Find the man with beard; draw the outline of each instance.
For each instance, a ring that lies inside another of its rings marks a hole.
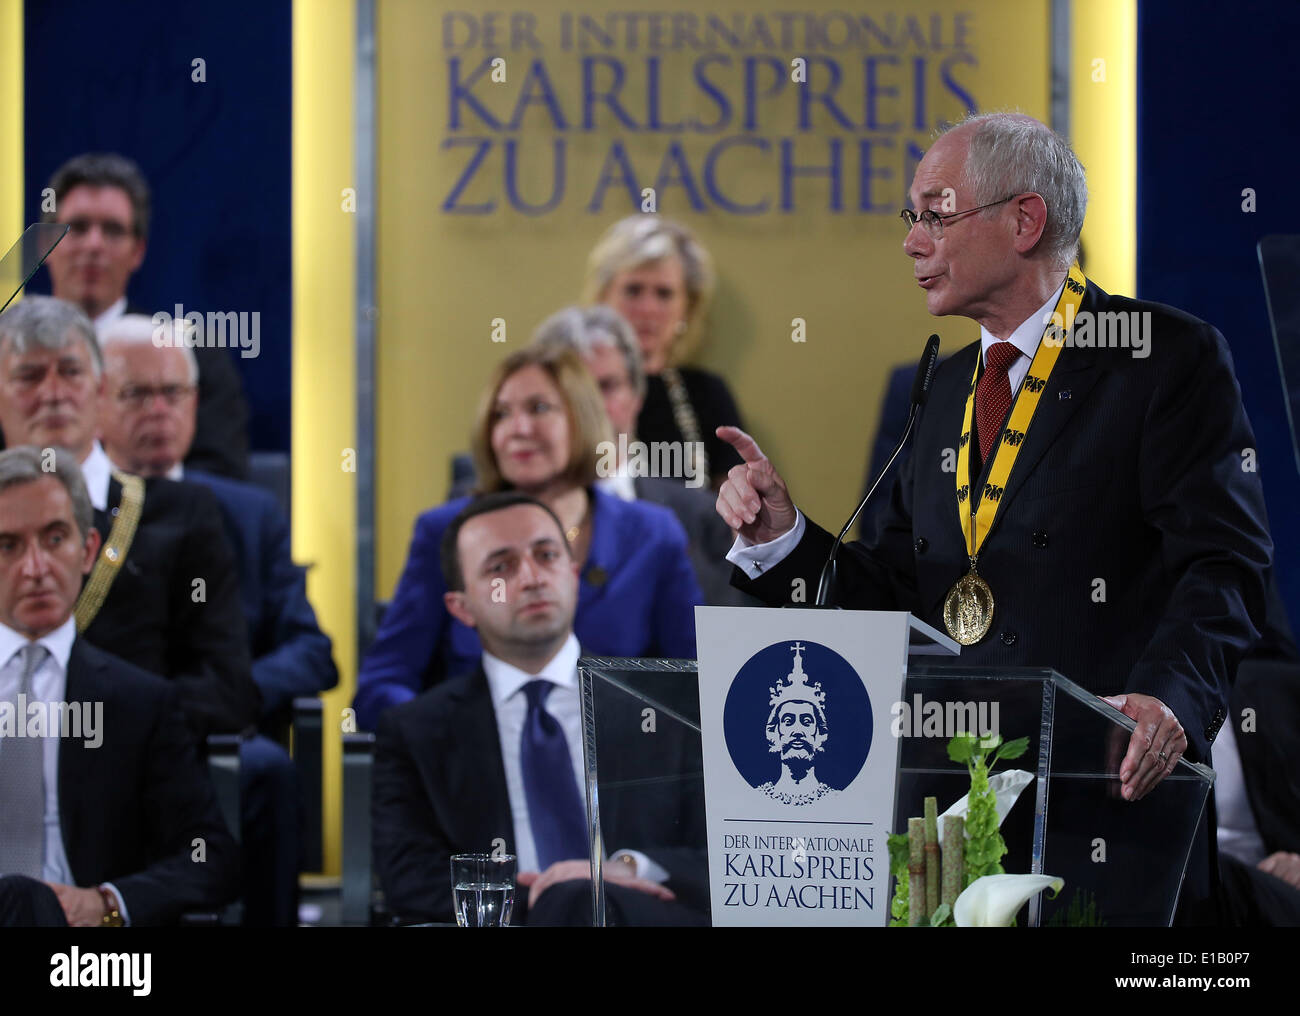
[[[819,780],[815,771],[815,757],[823,751],[828,735],[825,707],[825,695],[819,683],[809,684],[802,668],[801,646],[797,644],[793,670],[785,681],[780,681],[771,690],[771,711],[765,728],[771,752],[779,754],[782,770],[779,780],[764,783],[757,789],[767,796],[786,804],[803,805],[839,792]]]

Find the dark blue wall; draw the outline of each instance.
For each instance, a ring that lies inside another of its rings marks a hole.
[[[25,170],[27,219],[34,222],[40,215],[40,192],[57,166],[70,156],[88,150],[115,150],[137,160],[150,182],[155,206],[146,259],[127,290],[132,302],[160,311],[181,302],[187,310],[261,312],[261,352],[257,358],[236,358],[250,406],[250,441],[253,449],[290,449],[290,330],[291,6],[288,0],[245,0],[208,4],[161,3],[156,0],[60,0],[56,3],[29,1],[25,6]],[[193,58],[206,60],[206,83],[191,81]],[[48,292],[48,275],[41,271],[32,289]]]
[[[1292,445],[1256,250],[1258,240],[1269,233],[1300,233],[1300,122],[1295,105],[1300,96],[1300,4],[1198,0],[1139,0],[1138,45],[1138,296],[1174,305],[1218,326],[1231,347],[1248,414],[1254,427],[1273,534],[1278,577],[1294,629],[1300,630],[1300,477]],[[1253,215],[1242,211],[1242,190],[1254,188],[1258,208]]]

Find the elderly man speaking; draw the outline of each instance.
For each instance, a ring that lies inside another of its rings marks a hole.
[[[1166,306],[1109,295],[1083,277],[1075,262],[1087,198],[1084,171],[1065,140],[1034,119],[1011,113],[972,116],[939,136],[919,165],[910,192],[905,249],[931,315],[968,317],[980,324],[980,339],[948,358],[938,370],[916,430],[914,453],[893,484],[892,499],[874,533],[840,554],[840,604],[852,608],[908,610],[963,642],[963,662],[983,666],[1050,666],[1103,697],[1137,722],[1118,771],[1123,799],[1136,802],[1154,788],[1184,755],[1205,763],[1227,710],[1227,692],[1238,660],[1259,634],[1272,547],[1259,480],[1244,453],[1255,446],[1224,339],[1213,327]],[[734,428],[718,428],[744,457],[721,488],[716,508],[738,536],[728,557],[740,568],[736,583],[774,605],[789,598],[795,578],[815,583],[834,538],[799,512],[784,481],[750,436]],[[1203,819],[1180,901],[1180,921],[1211,921],[1212,845]]]

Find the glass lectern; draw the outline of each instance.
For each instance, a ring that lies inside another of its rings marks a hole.
[[[1154,926],[1171,924],[1197,828],[1213,783],[1213,770],[1184,760],[1147,798],[1133,804],[1120,798],[1118,772],[1134,722],[1055,671],[1034,669],[995,670],[913,662],[905,679],[903,701],[909,704],[985,702],[997,710],[996,723],[1005,738],[1028,737],[1026,754],[995,769],[1020,768],[1034,775],[1001,827],[1009,851],[1002,864],[1007,872],[1048,874],[1064,878],[1065,888],[1055,899],[1037,896],[1019,916],[1021,925],[1096,924],[1107,926]],[[667,872],[685,923],[706,923],[710,916],[698,686],[695,661],[583,658],[579,663],[583,699],[586,787],[594,863],[593,920],[597,925],[624,923],[605,890],[604,868],[613,852],[638,851]],[[894,831],[905,830],[907,817],[922,815],[925,796],[936,796],[941,812],[970,789],[966,768],[948,760],[946,739],[902,733]]]

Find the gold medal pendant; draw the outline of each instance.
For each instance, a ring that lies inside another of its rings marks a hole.
[[[944,603],[944,621],[948,632],[955,641],[962,645],[972,645],[978,643],[990,629],[993,615],[994,603],[991,588],[977,573],[972,565],[971,570],[959,579],[949,592]]]

